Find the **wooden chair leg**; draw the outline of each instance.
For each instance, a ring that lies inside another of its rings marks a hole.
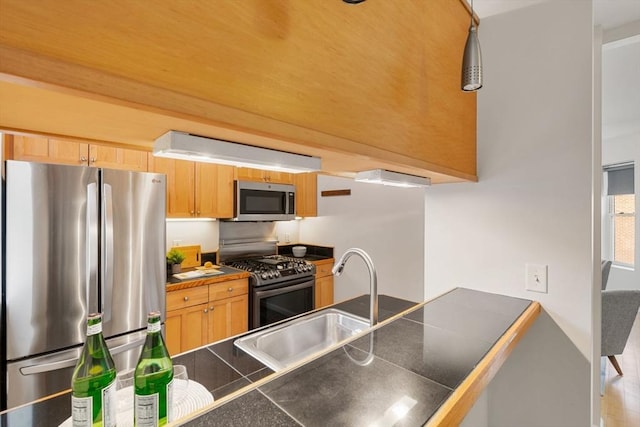
[[[612,355],[608,356],[608,358],[611,363],[614,367],[617,372],[620,376],[623,376],[623,373],[614,355]]]

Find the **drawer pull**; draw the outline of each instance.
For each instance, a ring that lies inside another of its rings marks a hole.
[[[208,313],[208,309],[205,308],[204,311],[204,313]]]
[[[189,299],[189,298],[190,297],[186,296],[183,298],[186,303]]]
[[[233,292],[234,288],[233,287],[229,287],[228,290],[228,292]]]
[[[210,311],[214,311],[214,307],[213,306],[209,308]]]

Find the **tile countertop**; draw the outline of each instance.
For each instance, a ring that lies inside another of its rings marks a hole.
[[[273,371],[234,346],[232,338],[176,356],[173,363],[187,366],[189,377],[208,389],[219,403],[178,422],[193,426],[228,425],[367,425],[390,415],[392,405],[398,401],[411,407],[401,425],[424,425],[439,408],[447,405],[484,361],[506,337],[505,331],[531,310],[531,301],[458,288],[412,310],[416,303],[387,296],[380,295],[380,325],[372,332],[293,370],[273,375]],[[57,425],[70,416],[70,392],[64,393],[0,414],[0,426],[40,425]],[[333,306],[363,317],[369,317],[369,296],[365,295]],[[353,362],[366,357],[371,337],[373,341],[373,361],[365,367]]]
[[[527,300],[458,288],[412,310],[413,303],[384,296],[380,296],[380,318],[382,324],[372,332],[297,368],[261,381],[230,400],[179,422],[191,426],[232,425],[236,426],[273,425],[283,426],[370,425],[374,423],[412,425],[450,423],[457,426],[476,399],[468,396],[482,392],[482,384],[494,374],[497,369],[489,369],[502,362],[540,312],[540,305]],[[368,295],[335,306],[363,317],[368,317]],[[244,366],[246,384],[264,378],[266,371]],[[374,356],[373,361],[365,366],[356,362],[367,356],[371,340]],[[408,411],[401,421],[393,417],[396,406],[403,406]],[[233,358],[247,357],[240,350],[232,349]]]

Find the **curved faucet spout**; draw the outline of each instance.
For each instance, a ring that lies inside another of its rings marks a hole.
[[[378,305],[377,282],[377,274],[371,258],[364,250],[357,248],[349,248],[336,263],[333,268],[332,271],[334,275],[339,276],[342,274],[345,265],[348,259],[353,255],[357,255],[364,260],[369,272],[370,282],[370,325],[373,326],[378,323]]]

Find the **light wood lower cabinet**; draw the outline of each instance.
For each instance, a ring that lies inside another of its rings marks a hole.
[[[208,341],[213,342],[244,332],[248,330],[248,295],[243,295],[212,302],[210,305],[209,312],[211,319],[208,326]]]
[[[326,260],[314,261],[316,268],[315,281],[315,309],[330,305],[334,303],[334,278],[331,270],[335,260],[332,258]]]
[[[248,330],[248,279],[237,279],[185,289],[167,292],[167,310],[165,324],[165,340],[170,354],[174,355],[244,332]]]

